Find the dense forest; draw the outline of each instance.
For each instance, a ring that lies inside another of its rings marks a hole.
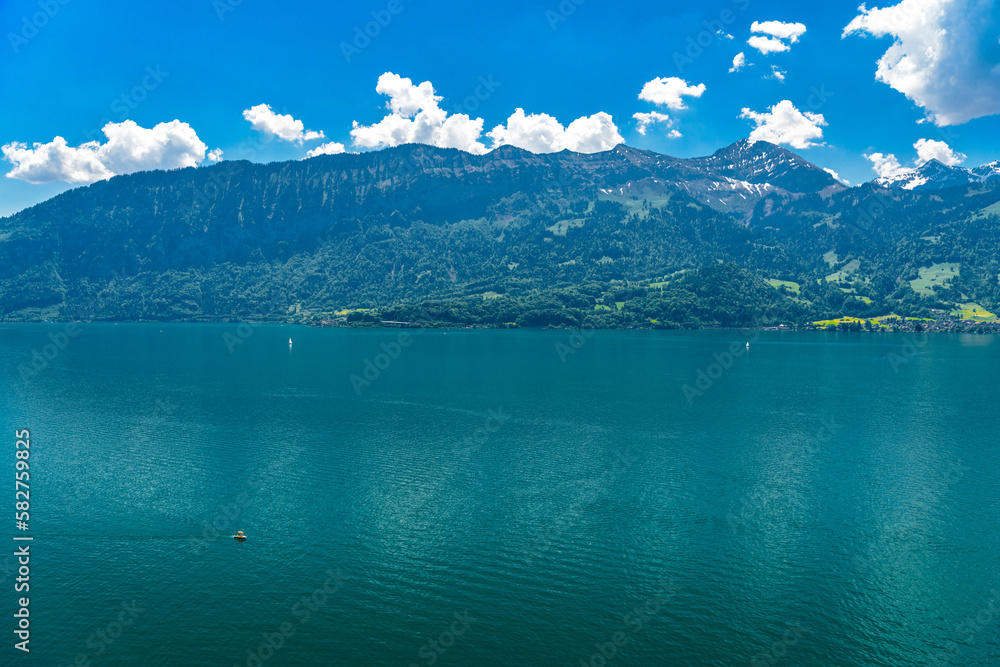
[[[403,146],[373,153],[326,156],[286,163],[226,162],[212,167],[133,174],[75,189],[0,221],[0,316],[6,321],[68,320],[155,321],[262,320],[366,325],[385,321],[510,326],[691,327],[793,325],[845,316],[872,317],[891,314],[936,319],[970,312],[984,320],[1000,306],[1000,187],[995,183],[913,191],[866,185],[848,189],[798,156],[765,142],[742,141],[705,158],[685,160],[620,146],[606,153],[537,155],[507,147],[482,156],[424,146]]]

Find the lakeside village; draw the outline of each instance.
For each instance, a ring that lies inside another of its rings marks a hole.
[[[830,331],[884,333],[908,332],[1000,334],[1000,319],[963,319],[954,315],[933,319],[890,315],[873,318],[858,318],[847,316],[836,319],[794,324],[781,324],[747,328],[769,331]],[[358,327],[483,329],[488,328],[521,328],[517,323],[509,323],[501,327],[489,325],[446,322],[428,322],[380,320],[376,317],[352,318],[339,313],[335,318],[314,322],[314,326],[327,327]],[[683,325],[666,327],[651,321],[647,327],[634,325],[614,328],[635,329],[663,329],[667,328],[702,329],[731,329],[735,327],[713,326],[689,326]],[[563,325],[549,325],[543,328],[556,329],[574,329],[579,327],[567,324]],[[605,328],[599,325],[587,328]]]
[[[1000,333],[1000,319],[965,319],[955,316],[946,316],[938,319],[920,318],[905,318],[892,315],[870,319],[845,317],[836,320],[818,321],[795,327],[798,330],[852,331],[857,332],[866,331],[875,333],[882,332],[928,332],[996,334]],[[763,327],[767,329],[792,329],[789,327]]]

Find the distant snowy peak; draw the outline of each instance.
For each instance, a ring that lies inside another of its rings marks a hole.
[[[979,179],[979,182],[983,182],[1000,179],[1000,161],[993,161],[969,170],[970,174]]]
[[[749,183],[765,183],[792,192],[818,192],[832,186],[837,189],[844,187],[827,172],[790,151],[765,141],[751,142],[745,139],[719,150],[711,156],[692,160],[706,170],[728,178]]]
[[[903,170],[892,176],[875,178],[872,182],[878,186],[889,189],[899,189],[917,191],[943,189],[1000,180],[1000,161],[994,161],[972,169],[945,165],[937,160],[933,159],[916,168]]]

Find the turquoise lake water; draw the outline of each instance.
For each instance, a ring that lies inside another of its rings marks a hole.
[[[749,665],[827,666],[1000,665],[1000,380],[1000,338],[970,335],[907,336],[870,334],[603,331],[571,339],[567,331],[421,331],[394,347],[400,333],[263,325],[81,325],[78,335],[61,339],[62,325],[0,326],[0,444],[8,517],[0,559],[1,665],[277,665],[522,666]],[[14,535],[30,535],[30,655],[15,649]],[[15,429],[30,429],[30,531],[14,529]],[[242,545],[229,537],[238,529],[250,535]]]

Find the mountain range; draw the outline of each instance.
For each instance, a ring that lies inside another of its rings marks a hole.
[[[742,140],[703,158],[683,159],[620,145],[608,152],[535,154],[507,145],[484,155],[418,145],[268,164],[232,161],[207,167],[130,174],[76,188],[0,221],[0,317],[6,320],[96,319],[121,321],[262,319],[305,322],[427,319],[442,322],[491,325],[574,324],[591,317],[599,326],[741,326],[801,322],[824,318],[896,314],[931,318],[972,311],[984,320],[998,305],[1000,173],[996,162],[970,171],[929,161],[905,179],[876,181],[851,188],[796,154],[768,142]]]
[[[967,168],[946,165],[936,159],[932,159],[915,168],[902,170],[890,176],[877,178],[873,181],[878,187],[909,190],[932,190],[977,184],[1000,180],[1000,161],[993,161],[974,168]]]

